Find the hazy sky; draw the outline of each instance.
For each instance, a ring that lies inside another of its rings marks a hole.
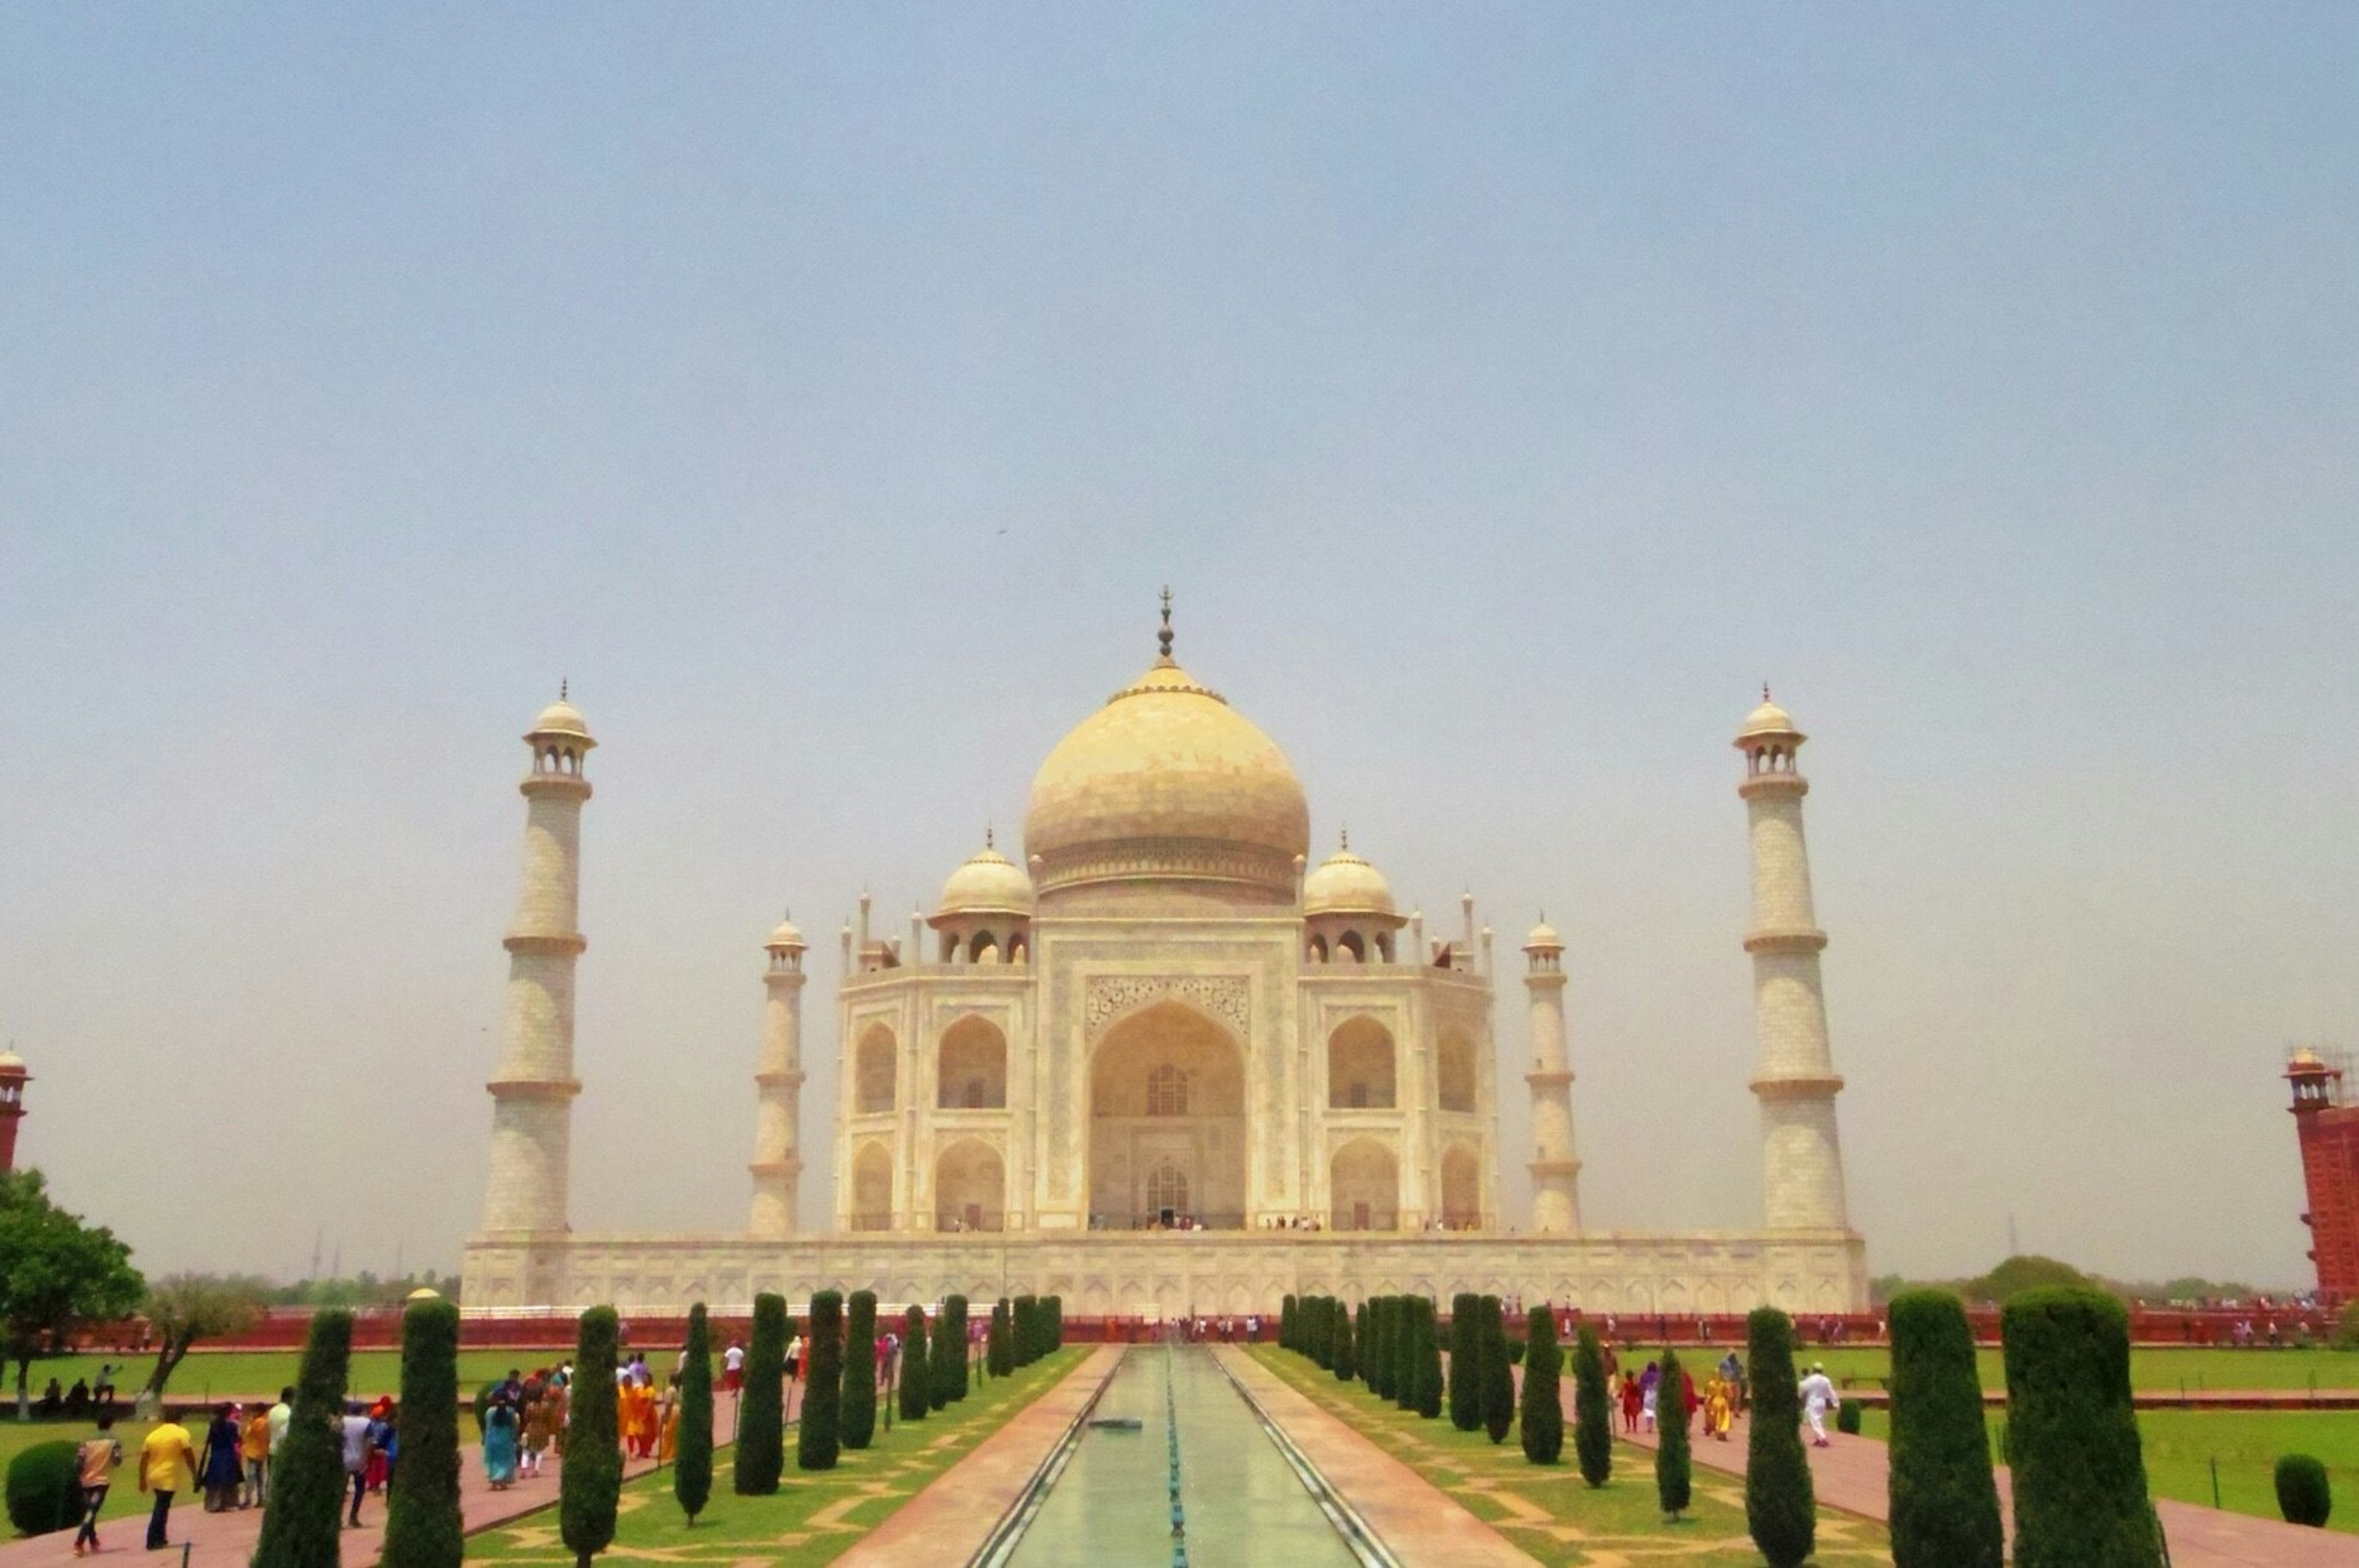
[[[836,926],[864,883],[895,933],[995,822],[1010,832],[1047,749],[1151,657],[1154,590],[1175,588],[1181,657],[1287,748],[1326,845],[1339,825],[1437,923],[1470,885],[1502,937],[1501,1056],[1525,1054],[1515,942],[1541,909],[1566,934],[1585,1216],[1600,1227],[1750,1226],[1759,1211],[1738,724],[1767,676],[1809,731],[1810,811],[1853,1209],[1877,1271],[1967,1272],[2021,1242],[2110,1271],[2309,1281],[2282,1051],[2359,1038],[2359,14],[2345,6],[1602,7],[0,7],[0,1024],[37,1073],[22,1152],[147,1264],[301,1271],[321,1233],[347,1268],[454,1263],[478,1206],[530,719],[565,676],[601,740],[586,825],[573,1221],[583,1228],[733,1228],[745,1221],[763,936],[786,905],[812,935],[806,1218],[827,1215]],[[1520,1218],[1525,1114],[1507,1096],[1501,1141]]]

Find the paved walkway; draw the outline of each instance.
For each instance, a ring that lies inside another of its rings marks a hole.
[[[1221,1345],[1212,1347],[1223,1365],[1251,1391],[1253,1398],[1393,1553],[1408,1564],[1447,1564],[1459,1568],[1527,1568],[1537,1561],[1399,1460],[1277,1378],[1239,1346]]]
[[[1029,1403],[836,1560],[839,1568],[888,1568],[918,1563],[946,1563],[971,1562],[1076,1417],[1111,1377],[1123,1354],[1121,1346],[1096,1348],[1075,1370]]]

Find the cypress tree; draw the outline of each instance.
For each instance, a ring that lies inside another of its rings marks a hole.
[[[1450,1335],[1451,1353],[1447,1374],[1447,1404],[1452,1427],[1469,1433],[1482,1425],[1478,1332],[1479,1296],[1462,1292],[1453,1296]]]
[[[1350,1382],[1357,1377],[1357,1366],[1354,1325],[1352,1314],[1338,1303],[1335,1309],[1334,1320],[1332,1370],[1338,1381]]]
[[[1332,1297],[1321,1296],[1315,1299],[1313,1360],[1323,1369],[1332,1372],[1335,1357],[1335,1345],[1340,1319],[1340,1303]]]
[[[581,1314],[573,1381],[570,1388],[563,1464],[560,1468],[560,1531],[563,1543],[574,1552],[579,1568],[588,1568],[595,1555],[611,1544],[614,1534],[624,1464],[617,1431],[617,1391],[614,1379],[620,1325],[614,1308],[600,1305]]]
[[[1691,1504],[1691,1461],[1689,1417],[1684,1400],[1684,1374],[1675,1352],[1667,1346],[1662,1359],[1658,1410],[1658,1442],[1655,1462],[1655,1474],[1659,1504],[1666,1516],[1675,1521]],[[1577,1447],[1585,1436],[1585,1413],[1580,1407],[1579,1364],[1577,1359],[1577,1413],[1584,1424],[1576,1436]],[[1597,1341],[1585,1326],[1580,1335],[1583,1350],[1593,1349]],[[1602,1384],[1603,1368],[1602,1354],[1597,1357],[1597,1374]],[[1584,1476],[1588,1475],[1585,1451],[1582,1455]],[[1603,1432],[1610,1446],[1610,1427]]]
[[[1389,1400],[1391,1393],[1391,1314],[1394,1297],[1378,1295],[1368,1303],[1369,1330],[1363,1349],[1364,1373],[1371,1392],[1380,1399]]]
[[[1799,1430],[1799,1413],[1791,1325],[1786,1314],[1773,1306],[1756,1309],[1748,1318],[1748,1357],[1752,1399],[1745,1491],[1748,1525],[1755,1542],[1773,1568],[1794,1568],[1810,1556],[1815,1545],[1815,1490]]]
[[[840,1292],[829,1290],[815,1292],[811,1299],[805,1357],[806,1387],[798,1437],[797,1467],[807,1472],[834,1469],[840,1452],[843,1357],[842,1299]]]
[[[1005,1377],[1013,1371],[1015,1366],[1010,1321],[1010,1303],[1006,1298],[1001,1298],[993,1305],[988,1333],[986,1362],[989,1372],[995,1377]]]
[[[1406,1411],[1413,1409],[1415,1397],[1414,1350],[1416,1336],[1415,1298],[1405,1294],[1396,1299],[1391,1347],[1390,1346],[1392,1399],[1396,1408]]]
[[[745,1383],[740,1409],[733,1490],[739,1496],[767,1496],[777,1492],[785,1463],[783,1451],[785,1353],[789,1331],[785,1298],[774,1292],[761,1292],[756,1296],[745,1369]]]
[[[345,1481],[339,1422],[346,1392],[353,1317],[349,1312],[334,1309],[316,1313],[310,1324],[297,1385],[294,1417],[274,1465],[259,1542],[253,1562],[255,1568],[333,1568],[341,1562],[339,1542]]]
[[[931,1385],[929,1390],[929,1409],[943,1409],[951,1401],[954,1378],[962,1380],[964,1372],[963,1344],[955,1332],[950,1303],[952,1298],[945,1298],[935,1317],[932,1341],[928,1354]]]
[[[1279,1340],[1281,1347],[1292,1351],[1299,1350],[1297,1334],[1298,1323],[1298,1297],[1289,1292],[1283,1298],[1280,1321]]]
[[[1611,1475],[1613,1442],[1611,1406],[1602,1345],[1594,1330],[1584,1324],[1578,1332],[1574,1358],[1575,1413],[1574,1444],[1579,1466],[1587,1484],[1593,1487],[1603,1487]],[[1674,1517],[1687,1507],[1686,1481],[1682,1478],[1680,1506],[1664,1509]],[[1659,1461],[1658,1467],[1658,1492],[1664,1487]],[[1681,1437],[1683,1476],[1685,1465],[1685,1437]]]
[[[930,1409],[932,1382],[928,1352],[928,1327],[922,1306],[913,1304],[908,1308],[905,1321],[899,1378],[899,1413],[906,1422],[923,1419]]]
[[[1026,1293],[1016,1298],[1012,1309],[1017,1366],[1028,1366],[1043,1354],[1043,1336],[1039,1303],[1037,1297]]]
[[[401,1379],[397,1423],[400,1486],[390,1488],[381,1562],[385,1568],[449,1568],[463,1561],[463,1527],[461,1504],[457,1355],[461,1315],[455,1303],[438,1298],[410,1303],[403,1316]]]
[[[1438,1315],[1433,1299],[1420,1296],[1417,1300],[1418,1333],[1415,1367],[1416,1383],[1415,1409],[1421,1418],[1433,1419],[1442,1412],[1444,1389],[1440,1350]]]
[[[1563,1423],[1560,1388],[1561,1354],[1557,1342],[1552,1310],[1545,1304],[1528,1312],[1519,1424],[1521,1444],[1528,1461],[1540,1465],[1558,1464],[1562,1447]]]
[[[2006,1303],[2001,1315],[2008,1398],[2008,1441],[2013,1479],[2016,1563],[2022,1568],[2087,1564],[2096,1568],[2145,1568],[2162,1561],[2130,1395],[2127,1315],[2119,1302],[2104,1292],[2085,1288],[2056,1287],[2022,1292]]]
[[[1482,1404],[1485,1433],[1495,1445],[1502,1442],[1516,1421],[1516,1389],[1508,1357],[1502,1303],[1497,1296],[1484,1295],[1480,1302],[1483,1323],[1480,1345],[1483,1360]]]
[[[848,1317],[842,1386],[841,1440],[843,1449],[866,1449],[873,1441],[876,1412],[876,1298],[874,1291],[854,1291],[848,1299]]]
[[[680,1380],[679,1431],[674,1471],[674,1494],[690,1526],[711,1499],[712,1476],[713,1413],[710,1326],[705,1303],[692,1304],[688,1324],[685,1363]]]
[[[1370,1377],[1369,1357],[1373,1347],[1371,1339],[1373,1311],[1373,1301],[1364,1300],[1355,1312],[1353,1336],[1354,1378],[1365,1385]]]
[[[1061,1349],[1063,1343],[1063,1323],[1061,1295],[1053,1293],[1046,1298],[1047,1316],[1047,1350],[1052,1352]]]
[[[2004,1556],[2004,1528],[1995,1482],[1973,1339],[1962,1303],[1945,1290],[1918,1290],[1897,1294],[1888,1304],[1892,1373],[1888,1458],[1890,1544],[1896,1568],[2000,1568]]]
[[[954,1293],[946,1298],[946,1315],[952,1322],[955,1352],[947,1398],[953,1402],[963,1400],[970,1391],[970,1370],[968,1363],[970,1346],[968,1301],[963,1295]]]

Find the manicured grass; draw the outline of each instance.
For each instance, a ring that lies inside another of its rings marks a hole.
[[[832,1562],[1016,1413],[1079,1365],[1093,1346],[1069,1346],[1006,1378],[974,1384],[969,1397],[913,1423],[897,1420],[890,1433],[883,1429],[884,1400],[874,1444],[867,1450],[844,1450],[832,1472],[803,1473],[793,1467],[792,1452],[778,1492],[766,1498],[740,1498],[732,1489],[734,1449],[716,1450],[712,1498],[695,1526],[688,1527],[672,1496],[673,1474],[666,1468],[625,1487],[612,1557],[653,1558],[668,1563],[730,1564],[734,1568],[805,1568]],[[468,1560],[570,1565],[575,1559],[562,1546],[557,1512],[549,1508],[469,1539]]]
[[[2147,1410],[2136,1412],[2149,1487],[2153,1495],[2207,1507],[2213,1506],[2212,1461],[2218,1461],[2219,1506],[2230,1511],[2278,1519],[2273,1476],[2277,1457],[2287,1453],[2308,1453],[2326,1465],[2335,1500],[2328,1529],[2359,1535],[2359,1411],[2277,1411]],[[1864,1411],[1862,1436],[1887,1439],[1890,1422],[1884,1411]],[[2004,1413],[1995,1410],[1986,1418],[1995,1434]]]
[[[1616,1442],[1614,1476],[1603,1488],[1590,1489],[1571,1463],[1541,1468],[1526,1462],[1514,1433],[1495,1447],[1482,1432],[1458,1433],[1446,1419],[1422,1420],[1371,1395],[1363,1384],[1340,1382],[1299,1356],[1265,1346],[1252,1351],[1266,1367],[1328,1411],[1346,1421],[1542,1563],[1565,1568],[1660,1563],[1715,1568],[1758,1568],[1762,1559],[1746,1532],[1741,1480],[1699,1464],[1693,1469],[1694,1507],[1679,1525],[1666,1523],[1658,1507],[1651,1451]],[[1889,1563],[1885,1529],[1875,1522],[1822,1508],[1815,1563],[1825,1568],[1855,1568]]]
[[[2132,1351],[2133,1386],[2147,1392],[2256,1390],[2298,1390],[2314,1386],[2321,1390],[2359,1390],[2359,1351],[2139,1347]],[[1821,1360],[1839,1383],[1850,1379],[1854,1386],[1879,1387],[1889,1372],[1889,1352],[1882,1346],[1800,1346],[1797,1352],[1798,1365]],[[2002,1354],[1995,1346],[1977,1351],[1983,1386],[1990,1390],[2005,1388]],[[1623,1360],[1641,1366],[1655,1351],[1643,1343],[1618,1351]],[[1710,1358],[1716,1361],[1728,1346],[1708,1346]]]
[[[180,1362],[165,1391],[169,1399],[232,1398],[241,1396],[277,1396],[280,1390],[294,1383],[300,1358],[299,1349],[283,1352],[199,1351]],[[50,1377],[68,1389],[79,1379],[94,1381],[103,1364],[114,1365],[118,1402],[128,1405],[154,1367],[154,1356],[107,1354],[57,1357],[33,1362],[28,1387],[37,1400]],[[537,1367],[556,1365],[568,1357],[551,1351],[462,1350],[460,1362],[462,1396],[471,1398],[475,1389],[515,1368],[528,1372]],[[380,1393],[398,1395],[400,1357],[397,1349],[353,1353],[351,1378],[353,1396],[372,1398]],[[12,1366],[0,1409],[0,1421],[14,1411],[15,1387]]]

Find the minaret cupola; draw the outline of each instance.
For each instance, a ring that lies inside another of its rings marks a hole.
[[[934,914],[926,922],[940,936],[939,960],[947,964],[1023,963],[1029,951],[1029,926],[1035,905],[1034,885],[1027,873],[995,848],[995,830],[987,829],[984,849],[962,865],[946,882]]]
[[[1304,877],[1302,884],[1306,960],[1312,963],[1390,963],[1395,961],[1395,935],[1408,921],[1398,914],[1386,880],[1369,861],[1350,850],[1348,828],[1341,834],[1340,848]]]

